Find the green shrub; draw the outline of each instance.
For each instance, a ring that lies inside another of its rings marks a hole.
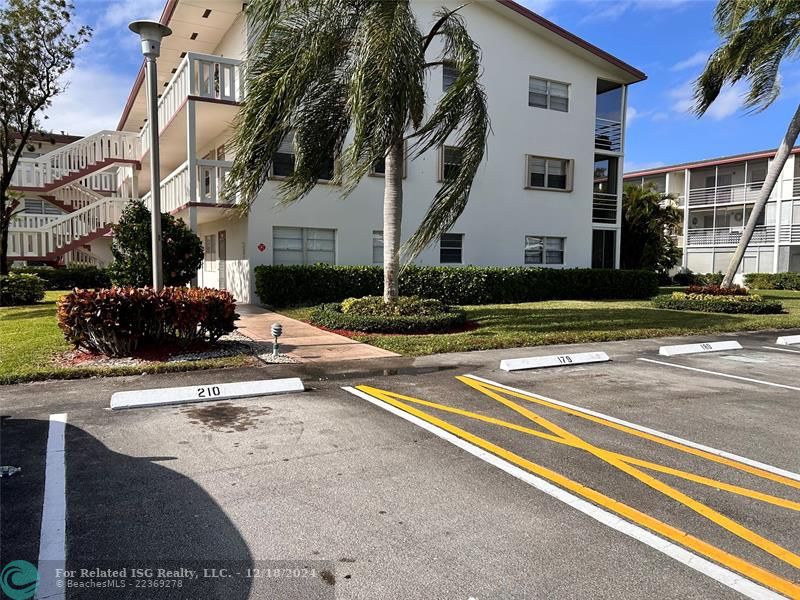
[[[351,312],[347,313],[343,312],[341,303],[327,303],[316,307],[311,311],[310,320],[312,324],[330,329],[356,331],[368,333],[427,333],[448,331],[465,324],[466,316],[464,310],[442,306],[440,311],[426,314],[359,314]]]
[[[150,212],[141,200],[134,200],[127,204],[118,223],[113,228],[112,253],[115,261],[108,267],[108,273],[114,285],[139,287],[152,285],[152,267],[151,260],[152,252]],[[162,214],[161,222],[162,238],[162,261],[164,286],[182,286],[187,284],[196,274],[202,263],[203,249],[201,240],[183,221],[168,214]]]
[[[150,288],[113,288],[93,290],[76,290],[60,298],[57,311],[58,323],[67,341],[76,347],[112,356],[129,356],[144,344],[178,343],[184,345],[199,341],[215,342],[221,335],[235,330],[234,321],[238,318],[233,297],[229,292],[213,289],[164,288],[159,293]]]
[[[447,308],[441,301],[433,299],[424,299],[417,296],[402,296],[395,302],[386,304],[381,296],[368,296],[360,298],[348,298],[341,303],[341,312],[345,314],[377,316],[394,316],[431,315],[446,312]]]
[[[774,314],[781,313],[783,308],[779,301],[765,299],[758,295],[734,295],[690,294],[682,292],[673,292],[671,296],[661,296],[654,299],[652,304],[657,308],[677,310],[686,310],[703,312],[737,314]]]
[[[13,272],[35,274],[45,281],[46,290],[67,290],[75,288],[86,289],[111,287],[111,281],[106,270],[91,266],[80,266],[76,265],[61,268],[45,267],[21,267],[13,269]]]
[[[763,273],[752,273],[745,275],[745,282],[748,287],[752,289],[771,289],[800,291],[800,273],[786,272],[777,274]]]
[[[677,272],[672,278],[671,283],[678,286],[694,286],[721,285],[724,276],[721,272],[717,273],[695,273],[690,270]]]
[[[0,306],[26,305],[35,303],[40,301],[44,298],[45,282],[37,276],[32,274],[18,273],[13,272],[6,276],[0,275]]]
[[[507,303],[560,299],[637,299],[653,297],[658,291],[658,276],[653,272],[594,269],[540,269],[524,267],[425,267],[410,265],[402,271],[400,279],[400,295],[438,299],[447,304],[457,305]],[[381,295],[383,285],[383,269],[378,266],[333,266],[329,265],[297,266],[256,266],[255,288],[262,303],[273,306],[308,305],[341,301],[347,298]]]

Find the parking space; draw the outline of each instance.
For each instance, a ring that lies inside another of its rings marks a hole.
[[[798,395],[792,374],[800,364],[800,354],[771,350],[775,335],[738,336],[744,350],[674,357],[658,356],[660,342],[644,341],[480,353],[374,363],[369,361],[319,371],[307,366],[276,366],[275,377],[299,375],[310,389],[301,394],[113,412],[106,407],[113,391],[263,379],[263,372],[241,370],[17,386],[4,398],[2,432],[3,463],[23,465],[22,473],[2,481],[3,563],[21,558],[36,564],[40,553],[39,527],[45,499],[47,434],[51,413],[66,413],[65,568],[165,568],[164,576],[141,576],[139,584],[181,587],[141,588],[129,571],[126,578],[97,575],[97,581],[126,579],[126,588],[63,589],[65,598],[409,598],[736,598],[800,597],[800,473]],[[585,350],[605,350],[613,359],[608,363],[508,373],[499,369],[499,359]]]

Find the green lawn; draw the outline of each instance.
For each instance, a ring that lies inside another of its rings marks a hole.
[[[69,368],[56,366],[52,363],[53,355],[70,349],[57,325],[55,303],[64,291],[48,291],[43,302],[35,305],[18,307],[0,307],[0,384],[55,378],[77,378],[98,375],[126,375],[150,372],[180,371],[241,365],[249,362],[249,357],[237,356],[189,362],[117,367],[91,367]]]
[[[462,333],[417,335],[358,335],[355,339],[404,355],[413,356],[437,353],[570,343],[601,341],[748,330],[792,328],[800,328],[800,292],[780,291],[759,292],[766,297],[781,299],[786,313],[778,315],[732,315],[652,309],[650,301],[553,301],[503,305],[466,306],[467,318],[478,325],[476,329]],[[300,319],[308,318],[309,308],[280,309],[281,314]]]

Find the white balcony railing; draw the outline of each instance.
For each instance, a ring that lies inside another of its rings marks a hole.
[[[710,205],[725,205],[738,203],[755,202],[757,199],[764,181],[758,181],[745,184],[736,184],[732,185],[690,189],[689,192],[689,206]]]
[[[618,199],[616,194],[593,192],[592,217],[592,222],[597,223],[617,224],[617,215]]]
[[[55,258],[60,249],[69,250],[68,246],[79,243],[84,239],[88,242],[92,235],[117,223],[124,207],[128,200],[117,198],[104,198],[104,199],[71,213],[59,217],[36,228],[17,228],[13,227],[9,229],[9,257],[23,259],[27,257],[46,258]]]
[[[120,131],[101,131],[35,158],[20,158],[10,184],[16,187],[44,188],[52,184],[58,184],[60,180],[79,173],[95,165],[104,164],[118,160],[137,160],[139,156],[139,139],[136,133]]]
[[[173,212],[183,207],[190,202],[197,202],[207,204],[226,204],[223,194],[224,184],[233,165],[231,161],[199,160],[195,162],[197,167],[196,180],[196,198],[190,198],[190,185],[188,161],[183,163],[165,178],[161,183],[161,212]],[[152,209],[151,195],[149,191],[143,198],[148,208]]]
[[[595,149],[604,150],[614,152],[621,152],[622,148],[622,127],[621,122],[600,118],[596,118],[595,123]]]
[[[163,130],[180,109],[189,96],[207,99],[237,102],[242,101],[243,93],[241,67],[242,61],[223,57],[189,52],[181,62],[172,78],[162,93],[158,105],[158,115],[159,127]],[[139,134],[142,156],[148,151],[150,146],[150,123],[147,121]]]
[[[48,215],[21,213],[18,213],[11,218],[9,225],[10,229],[37,229],[45,226],[60,218],[60,215]]]
[[[784,224],[780,226],[780,242],[785,243],[800,244],[800,224]]]
[[[689,229],[687,233],[686,242],[686,246],[734,246],[738,244],[741,239],[743,228],[719,228],[697,229]],[[771,225],[767,226],[757,226],[755,230],[750,244],[757,245],[773,244],[775,240],[775,226]]]

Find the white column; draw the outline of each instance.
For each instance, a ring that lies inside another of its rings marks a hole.
[[[689,217],[690,217],[689,210],[690,171],[689,169],[684,169],[684,175],[685,179],[684,184],[683,230],[684,242],[682,261],[682,266],[684,269],[688,268],[688,239]]]
[[[187,201],[193,203],[197,201],[197,169],[196,126],[196,101],[189,99],[187,101],[187,148],[188,182],[188,196]],[[189,224],[193,232],[197,232],[197,208],[191,205],[188,210],[189,214]]]

